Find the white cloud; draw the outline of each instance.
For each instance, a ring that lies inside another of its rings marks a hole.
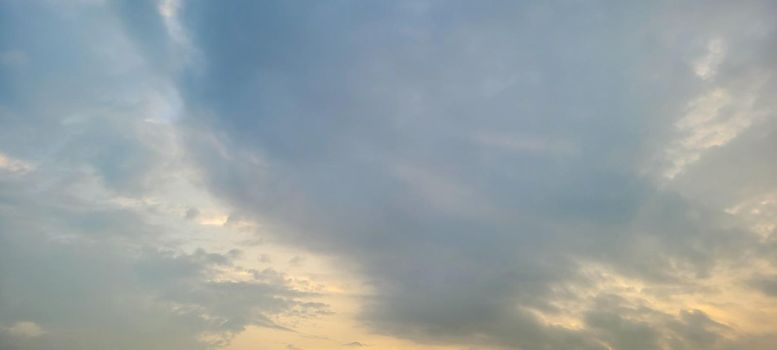
[[[719,38],[714,38],[709,41],[706,47],[706,53],[697,59],[693,64],[693,70],[696,75],[703,80],[710,80],[714,78],[717,73],[718,66],[721,64],[726,55],[727,50],[726,49],[725,42]]]
[[[723,88],[714,88],[702,94],[688,103],[685,115],[673,125],[680,136],[667,149],[665,154],[669,163],[663,174],[666,178],[671,179],[684,172],[686,167],[699,160],[703,153],[712,148],[724,146],[750,127],[761,115],[754,108],[755,96],[746,93],[734,94]]]
[[[483,131],[475,134],[474,137],[475,142],[483,146],[491,147],[505,151],[520,154],[529,154],[553,156],[562,155],[569,155],[573,154],[575,150],[573,144],[567,140],[529,135],[513,134],[501,132]]]
[[[34,322],[28,321],[20,321],[5,329],[8,333],[14,336],[26,338],[32,338],[40,336],[46,333],[43,328]]]
[[[15,159],[0,152],[0,170],[1,170],[15,174],[25,174],[33,170],[34,166],[30,163],[17,159]]]
[[[196,56],[196,50],[189,37],[189,36],[181,22],[179,15],[182,5],[181,0],[160,0],[158,4],[158,12],[164,23],[167,33],[172,40],[172,43],[179,52],[177,58],[180,59],[180,67],[192,63],[192,59]]]
[[[777,228],[777,191],[766,193],[749,198],[737,204],[726,209],[726,212],[736,216],[743,220],[750,226],[751,230],[766,238]]]

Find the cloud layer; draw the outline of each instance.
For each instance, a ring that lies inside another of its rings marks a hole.
[[[19,1],[0,4],[0,58],[0,333],[0,345],[12,348],[176,348],[222,347],[248,327],[269,327],[295,333],[295,321],[339,312],[319,300],[330,288],[309,289],[276,270],[278,262],[212,230],[213,225],[299,250],[284,260],[291,272],[313,268],[305,254],[332,257],[345,272],[339,278],[367,288],[350,297],[361,306],[353,321],[374,334],[408,340],[424,346],[524,349],[767,349],[777,338],[776,260],[777,176],[772,154],[777,147],[774,5],[767,1],[626,3],[620,2],[274,2],[137,1],[69,4]],[[336,342],[382,347],[370,340]],[[257,348],[299,348],[298,344],[272,345]]]

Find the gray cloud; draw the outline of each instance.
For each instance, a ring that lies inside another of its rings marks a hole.
[[[233,266],[233,255],[210,253],[200,250],[190,254],[180,253],[160,247],[161,243],[147,235],[152,232],[159,234],[160,227],[148,225],[134,213],[81,207],[79,211],[61,210],[60,206],[80,206],[75,200],[52,202],[52,193],[41,194],[47,196],[49,205],[40,208],[24,201],[40,201],[42,197],[4,187],[3,196],[8,202],[1,207],[3,241],[0,276],[0,282],[3,286],[0,307],[0,324],[10,324],[18,320],[33,320],[47,330],[47,334],[31,339],[19,340],[18,348],[96,349],[108,347],[120,349],[155,348],[186,349],[205,348],[197,339],[203,331],[222,335],[214,341],[227,342],[230,335],[241,331],[248,325],[279,327],[269,316],[283,313],[304,312],[314,315],[327,309],[325,305],[301,302],[306,293],[296,291],[283,281],[258,276],[251,282],[217,282],[210,279],[218,267]],[[117,237],[113,231],[122,227],[131,227],[132,231]],[[104,219],[110,220],[97,226],[89,223]]]
[[[777,276],[755,276],[751,281],[752,286],[753,286],[764,293],[771,296],[777,297]]]
[[[209,247],[192,250],[182,245],[177,237],[190,235],[191,226],[176,226],[156,218],[155,213],[169,208],[134,205],[181,174],[184,159],[171,124],[177,107],[165,95],[171,92],[173,75],[155,65],[162,59],[147,52],[161,49],[165,39],[153,44],[146,40],[160,29],[147,24],[148,19],[159,21],[154,1],[147,3],[152,18],[131,18],[140,10],[108,7],[90,3],[66,5],[57,3],[12,1],[0,4],[1,27],[0,52],[12,47],[25,54],[24,64],[3,65],[0,81],[0,157],[0,272],[0,348],[12,350],[43,349],[203,349],[225,346],[234,335],[251,326],[288,329],[274,319],[279,315],[310,317],[330,312],[327,305],[310,301],[311,293],[297,290],[288,280],[259,273],[253,275],[250,267],[240,266],[238,250],[222,252]],[[224,269],[248,272],[253,278],[234,280],[218,278]],[[127,20],[132,28],[147,26],[149,31],[132,36],[116,18]],[[150,45],[139,50],[135,45],[142,42]],[[197,212],[186,214],[193,219]]]
[[[735,6],[719,3],[641,4],[606,3],[596,4],[496,3],[486,6],[455,2],[414,7],[407,4],[340,5],[261,3],[246,7],[196,4],[186,10],[187,24],[204,55],[206,69],[184,85],[190,109],[203,117],[188,122],[220,131],[215,141],[191,134],[191,142],[213,190],[247,212],[288,227],[283,238],[310,248],[338,253],[357,264],[379,291],[369,302],[362,319],[378,331],[429,342],[480,342],[514,348],[659,348],[706,348],[716,343],[721,329],[701,323],[709,317],[691,310],[657,321],[626,317],[625,312],[641,315],[661,312],[648,307],[589,312],[581,331],[549,326],[522,307],[553,313],[553,300],[567,297],[557,287],[573,281],[589,287],[597,283],[580,274],[581,266],[594,261],[627,276],[658,286],[672,285],[689,292],[718,267],[757,253],[760,239],[704,196],[688,192],[708,181],[693,172],[717,173],[724,165],[701,171],[708,155],[681,174],[676,187],[661,185],[664,149],[677,136],[673,124],[687,112],[688,103],[709,88],[704,78],[732,91],[750,79],[741,70],[773,71],[772,65],[764,58],[774,29],[767,19],[774,9],[760,1]],[[729,56],[715,68],[716,57],[695,64],[715,38],[726,41]],[[766,104],[772,91],[766,87],[751,92]],[[773,167],[748,174],[768,179]],[[739,191],[740,185],[731,182],[729,189],[709,192]],[[681,152],[706,152],[696,145]],[[767,156],[751,155],[763,163]],[[733,154],[748,154],[726,147]]]
[[[743,332],[688,304],[671,312],[653,302],[706,292],[722,271],[758,262],[775,268],[772,216],[756,214],[777,190],[770,152],[774,143],[774,6],[766,1],[650,3],[440,2],[187,2],[177,15],[198,58],[170,33],[154,1],[59,9],[20,2],[6,3],[0,32],[24,32],[23,41],[7,35],[0,38],[0,52],[24,52],[24,64],[0,64],[0,151],[38,165],[26,178],[10,175],[1,178],[0,260],[0,299],[0,322],[32,320],[51,332],[32,339],[0,338],[0,345],[20,349],[53,347],[76,348],[198,348],[197,335],[209,332],[233,334],[250,325],[277,327],[271,316],[289,313],[303,317],[330,312],[326,305],[308,301],[275,270],[251,271],[252,282],[218,282],[207,279],[210,272],[236,263],[230,254],[199,251],[184,253],[156,238],[166,227],[147,222],[135,209],[107,209],[74,194],[96,181],[114,195],[143,195],[188,162],[194,163],[208,189],[234,207],[232,218],[254,219],[276,227],[275,240],[331,255],[354,267],[376,292],[365,298],[360,320],[377,332],[422,342],[522,349],[768,349],[775,335]],[[742,275],[741,286],[773,294],[769,277]],[[621,296],[607,284],[617,278],[639,282],[639,292]],[[173,129],[183,145],[171,144],[145,122]],[[552,321],[572,313],[578,318],[576,326]],[[47,20],[22,21],[31,12]],[[65,321],[75,314],[84,314],[76,325]],[[199,208],[181,215],[196,220]],[[168,161],[175,150],[184,156]]]

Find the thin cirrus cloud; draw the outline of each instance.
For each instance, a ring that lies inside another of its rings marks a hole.
[[[12,1],[0,4],[0,276],[0,347],[11,349],[335,349],[356,347],[438,349],[768,349],[777,341],[776,254],[777,183],[772,153],[777,146],[774,5],[767,1],[626,3],[622,2],[325,2],[85,1],[73,3]]]

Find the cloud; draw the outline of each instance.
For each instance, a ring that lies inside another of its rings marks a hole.
[[[750,282],[753,286],[767,295],[777,297],[777,277],[773,276],[769,277],[770,276],[757,276]]]
[[[315,293],[297,288],[289,278],[272,278],[255,272],[234,247],[216,247],[204,238],[213,233],[191,221],[222,211],[205,191],[196,191],[198,178],[179,140],[181,132],[173,123],[177,119],[174,71],[164,64],[166,41],[148,41],[157,34],[153,23],[157,8],[126,4],[80,3],[73,4],[10,2],[0,4],[4,28],[13,28],[24,35],[0,37],[0,48],[17,47],[28,55],[25,64],[13,66],[0,83],[0,151],[0,326],[0,348],[12,350],[44,349],[207,349],[226,346],[234,336],[250,326],[288,330],[287,321],[329,313],[327,304],[312,300]],[[129,32],[143,25],[148,32]]]
[[[32,338],[40,336],[46,333],[38,324],[28,321],[19,321],[10,326],[4,330],[13,336],[28,338]]]
[[[13,174],[24,174],[30,171],[34,168],[31,164],[17,159],[13,159],[1,153],[0,154],[0,169],[4,170]]]
[[[40,198],[4,186],[1,193],[14,204],[0,208],[4,243],[0,260],[4,268],[0,276],[4,295],[14,295],[13,304],[7,298],[0,299],[0,321],[9,322],[19,318],[34,319],[34,324],[45,325],[46,332],[32,348],[87,349],[109,346],[122,349],[161,346],[172,349],[188,349],[205,348],[207,344],[223,345],[249,325],[285,328],[275,320],[275,316],[288,313],[314,315],[327,311],[326,305],[307,303],[308,292],[299,291],[282,279],[269,279],[258,275],[249,279],[223,280],[222,274],[244,269],[235,261],[239,255],[231,253],[216,253],[199,250],[186,254],[152,237],[170,235],[169,229],[149,224],[143,213],[121,209],[108,209],[50,191],[40,194],[49,198],[46,205],[38,205]],[[32,329],[22,324],[8,329],[13,334]],[[197,340],[201,334],[212,334],[206,343]],[[14,215],[17,210],[25,214]]]
[[[695,173],[714,153],[739,141],[756,125],[770,119],[769,80],[759,80],[754,71],[772,71],[774,67],[762,58],[773,34],[766,15],[775,9],[759,1],[736,7],[716,2],[694,17],[698,4],[688,2],[672,8],[655,5],[584,6],[577,4],[552,5],[532,2],[478,7],[464,3],[430,4],[423,12],[385,4],[300,6],[292,4],[256,4],[246,7],[197,4],[183,10],[186,25],[208,64],[182,86],[197,127],[220,132],[188,135],[211,189],[248,215],[284,227],[284,241],[345,258],[359,268],[375,292],[366,298],[361,320],[378,332],[425,342],[499,346],[507,348],[640,348],[724,346],[722,321],[684,306],[683,302],[658,304],[660,297],[688,298],[749,256],[760,261],[758,236],[703,198],[674,185],[699,178]],[[592,265],[605,266],[615,280],[639,283],[649,302],[627,292],[608,300],[602,281],[586,272]],[[618,301],[629,306],[602,312],[598,300]],[[737,68],[754,72],[737,78]],[[563,310],[571,302],[579,311]]]
[[[770,349],[777,329],[757,321],[775,317],[772,273],[776,271],[773,198],[777,188],[772,151],[777,138],[774,97],[774,6],[767,1],[659,4],[655,3],[445,3],[120,1],[115,3],[0,3],[0,32],[24,34],[0,37],[0,123],[0,321],[5,332],[37,337],[0,337],[0,349],[199,349],[227,347],[234,336],[254,326],[295,334],[296,322],[340,312],[316,297],[325,288],[299,282],[271,262],[319,274],[315,253],[337,259],[343,271],[355,270],[368,292],[342,293],[359,301],[357,321],[374,333],[428,345],[521,349]],[[298,251],[247,254],[255,242],[280,242]],[[348,335],[379,349],[381,341]],[[22,52],[24,59],[8,60],[8,53]],[[336,346],[364,346],[337,340]],[[289,340],[276,345],[297,348]]]
[[[707,52],[696,61],[693,66],[695,74],[704,80],[712,79],[716,73],[717,68],[725,56],[726,51],[724,42],[721,39],[717,38],[709,41],[706,48]]]

